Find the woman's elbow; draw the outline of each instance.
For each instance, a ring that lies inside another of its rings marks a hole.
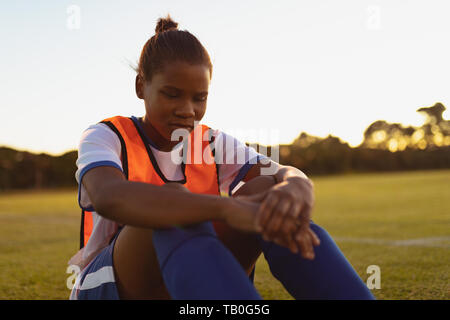
[[[117,212],[120,212],[122,196],[119,196],[122,194],[118,190],[119,186],[114,183],[103,186],[94,192],[91,198],[91,202],[96,212],[100,215],[108,219],[113,220],[117,220]]]

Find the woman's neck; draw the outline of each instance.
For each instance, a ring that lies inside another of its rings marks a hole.
[[[138,118],[141,123],[146,135],[148,136],[157,147],[160,151],[168,152],[172,150],[174,146],[179,143],[176,141],[167,141],[156,129],[151,123],[148,119],[146,115],[144,117]]]

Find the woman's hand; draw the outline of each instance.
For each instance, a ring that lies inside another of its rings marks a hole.
[[[230,226],[239,230],[247,232],[259,232],[262,230],[258,223],[257,215],[260,199],[256,197],[252,196],[251,199],[245,199],[230,198],[226,206],[222,207],[221,215],[226,223]],[[190,192],[185,186],[179,183],[172,182],[168,182],[161,187],[187,192]],[[258,203],[254,202],[258,200]]]
[[[293,253],[297,253],[299,249],[303,257],[309,259],[314,259],[314,253],[313,247],[320,244],[318,237],[310,227],[311,214],[314,203],[313,185],[309,179],[295,176],[287,178],[285,181],[275,185],[267,191],[263,201],[258,211],[259,225],[263,228],[262,233],[265,240],[272,241],[289,248]]]
[[[284,234],[277,237],[272,241],[280,245],[288,248],[294,253],[298,253],[298,248],[300,248],[301,253],[304,258],[312,260],[315,257],[313,248],[310,246],[311,242],[314,246],[318,246],[320,244],[320,240],[314,232],[310,227],[300,227],[292,234]]]
[[[236,229],[247,232],[253,232],[258,233],[262,231],[262,228],[259,226],[257,214],[261,199],[260,200],[261,195],[256,196],[237,196],[233,198],[228,198],[229,200],[226,207],[223,210],[222,215],[225,222],[230,226]]]

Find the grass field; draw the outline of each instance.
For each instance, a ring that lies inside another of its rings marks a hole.
[[[381,270],[381,289],[372,290],[378,299],[450,299],[450,170],[416,172],[364,174],[321,177],[313,178],[316,190],[316,205],[312,219],[329,232],[364,281],[369,277],[365,269],[370,265],[378,265]],[[67,261],[78,249],[80,217],[75,190],[7,193],[0,195],[0,291],[0,299],[68,299],[69,291],[66,287],[67,273]],[[256,269],[255,284],[264,299],[293,299],[272,276],[264,259],[259,258]]]

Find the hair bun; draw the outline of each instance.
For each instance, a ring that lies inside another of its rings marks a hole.
[[[155,31],[156,34],[171,30],[177,30],[178,28],[178,23],[172,20],[172,18],[168,14],[166,18],[159,18]]]

